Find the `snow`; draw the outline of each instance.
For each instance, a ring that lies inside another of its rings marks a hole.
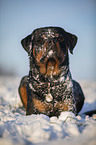
[[[78,81],[81,85],[84,92],[86,98],[85,101],[84,105],[79,115],[77,116],[76,117],[74,113],[68,112],[66,111],[61,113],[61,114],[58,118],[54,116],[50,118],[47,116],[42,114],[26,116],[25,114],[25,110],[22,108],[22,104],[18,94],[18,88],[20,80],[20,78],[8,77],[0,77],[0,145],[18,145],[49,145],[74,145],[86,145],[84,144],[91,145],[95,145],[96,143],[96,115],[91,116],[93,117],[86,116],[81,114],[85,112],[96,109],[96,82],[94,81]]]

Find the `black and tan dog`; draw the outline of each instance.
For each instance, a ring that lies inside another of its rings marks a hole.
[[[29,75],[22,78],[19,88],[19,93],[24,106],[26,110],[26,115],[43,113],[44,114],[50,116],[48,117],[55,116],[59,116],[62,111],[71,111],[75,113],[76,114],[80,111],[83,105],[84,101],[84,96],[82,90],[80,86],[76,81],[72,80],[71,74],[69,69],[69,65],[68,50],[72,53],[77,41],[77,37],[74,35],[67,32],[63,29],[59,27],[45,27],[43,28],[39,28],[33,31],[33,33],[28,36],[21,41],[21,43],[24,48],[28,53],[30,61],[30,68]]]

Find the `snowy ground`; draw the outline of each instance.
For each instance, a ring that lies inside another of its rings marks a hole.
[[[76,145],[86,145],[84,144],[91,145],[96,145],[96,115],[93,115],[92,117],[81,115],[83,113],[90,110],[96,109],[96,82],[84,81],[80,81],[80,83],[83,89],[86,98],[85,103],[82,110],[78,116],[76,116],[72,113],[68,112],[62,112],[59,118],[55,117],[48,118],[50,117],[47,116],[42,114],[40,115],[33,115],[27,116],[26,117],[25,112],[22,108],[20,110],[21,103],[17,90],[19,84],[20,78],[14,78],[0,77],[0,145],[35,145],[60,145]]]

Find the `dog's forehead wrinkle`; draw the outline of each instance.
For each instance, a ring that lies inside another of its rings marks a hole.
[[[50,29],[48,29],[48,33],[51,34],[53,33],[54,34],[52,30]]]
[[[37,31],[36,37],[37,36],[38,38],[38,35],[43,38],[46,39],[48,39],[50,37],[58,37],[60,33],[59,32],[55,30],[55,31],[52,29],[47,29],[44,31]]]

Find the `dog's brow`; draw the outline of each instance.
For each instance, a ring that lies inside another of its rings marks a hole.
[[[60,35],[57,33],[55,33],[55,36],[58,37]]]
[[[50,37],[55,37],[55,33],[49,29],[46,33],[47,34],[47,38]]]

